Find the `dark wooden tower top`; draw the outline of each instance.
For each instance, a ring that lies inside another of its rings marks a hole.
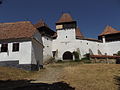
[[[102,40],[102,36],[104,36],[107,42],[116,41],[120,41],[120,31],[119,31],[112,27],[108,25],[107,25],[103,31],[98,37],[99,40]]]

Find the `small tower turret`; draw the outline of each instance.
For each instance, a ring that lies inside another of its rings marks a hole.
[[[74,29],[75,28],[76,30],[77,24],[76,26],[76,21],[74,21],[70,14],[66,13],[63,13],[59,20],[56,22],[56,30],[60,30],[69,29]]]

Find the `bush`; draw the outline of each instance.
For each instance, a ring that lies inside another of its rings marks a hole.
[[[57,60],[57,63],[62,63],[64,61],[60,60]]]
[[[86,57],[85,57],[80,60],[90,60]]]
[[[84,55],[85,57],[81,59],[82,62],[87,63],[91,63],[91,59],[90,61],[89,56],[91,54],[88,53]]]
[[[81,59],[87,60],[90,60],[90,53],[86,53],[84,56],[85,57]]]
[[[79,61],[80,60],[79,57],[79,53],[75,51],[74,50],[73,54],[75,58],[75,61]]]
[[[118,50],[117,55],[120,56],[120,51],[119,52]]]

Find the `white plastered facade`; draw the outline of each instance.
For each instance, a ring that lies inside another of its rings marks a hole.
[[[46,45],[53,46],[48,49],[46,48],[48,47],[45,48],[43,54],[44,52],[44,56],[48,56],[48,53],[50,57],[54,56],[52,54],[53,51],[56,51],[57,55],[56,53],[55,59],[58,60],[63,60],[63,54],[68,51],[72,53],[75,51],[79,51],[79,54],[80,58],[83,58],[85,54],[90,53],[90,49],[94,55],[99,55],[99,51],[102,55],[111,55],[116,54],[119,50],[120,52],[120,41],[108,42],[102,41],[100,42],[96,41],[84,40],[80,39],[76,39],[75,30],[76,29],[65,29],[61,30],[57,30],[57,35],[58,35],[56,39],[50,40],[52,39],[48,40],[45,40],[45,36],[44,38],[43,36],[44,40],[43,40],[45,47]],[[103,40],[105,40],[104,38]]]

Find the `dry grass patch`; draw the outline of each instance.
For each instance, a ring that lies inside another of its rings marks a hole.
[[[40,73],[35,76],[38,81],[42,81],[45,82],[43,81],[56,82],[63,81],[71,85],[71,86],[76,88],[76,90],[116,90],[118,89],[118,85],[116,85],[117,83],[115,78],[116,76],[120,76],[120,65],[112,64],[81,64],[78,62],[66,62],[68,63],[63,63],[51,64],[47,65],[45,70],[42,72],[37,72]]]
[[[120,65],[112,64],[81,64],[78,62],[67,62],[65,63],[58,63],[50,64],[45,66],[45,69],[43,69],[38,72],[31,72],[17,69],[13,68],[10,68],[0,67],[0,79],[3,80],[9,80],[7,79],[16,80],[22,80],[27,78],[28,79],[34,79],[38,81],[36,82],[41,82],[50,83],[63,81],[69,84],[71,85],[69,86],[75,87],[75,90],[116,90],[118,89],[118,85],[115,85],[118,83],[120,86]],[[115,76],[118,76],[119,82],[115,82],[118,80],[114,79],[117,77]]]
[[[118,86],[117,88],[115,77],[115,76],[119,76],[120,65],[109,65],[103,64],[105,65],[101,64],[92,64],[94,65],[88,64],[90,65],[86,64],[88,65],[81,65],[71,66],[65,67],[63,73],[62,72],[59,78],[59,80],[64,81],[68,83],[74,87],[76,87],[76,90],[117,90]]]
[[[32,76],[36,73],[34,72],[27,71],[20,69],[7,67],[0,67],[0,80],[19,80],[28,79],[32,79]]]

